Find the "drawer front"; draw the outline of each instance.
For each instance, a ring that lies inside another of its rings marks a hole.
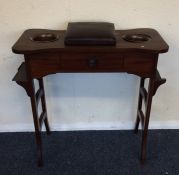
[[[58,72],[59,68],[59,54],[33,54],[35,55],[30,55],[30,59],[28,59],[29,61],[31,72],[33,76],[38,77],[44,76],[50,74],[52,74]]]
[[[142,53],[136,54],[137,53],[133,54],[126,54],[125,57],[124,64],[124,68],[126,72],[140,75],[148,77],[149,76],[154,72],[152,71],[156,68],[155,67],[156,56],[152,54],[148,54]]]
[[[68,71],[73,72],[79,71],[77,72],[103,72],[107,71],[111,72],[120,71],[123,67],[123,57],[119,54],[100,54],[96,53],[98,54],[63,54],[61,55],[60,64],[60,69],[64,71],[64,72]]]

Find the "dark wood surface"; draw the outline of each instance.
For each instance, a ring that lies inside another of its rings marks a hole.
[[[42,29],[29,29],[31,30],[26,30],[12,48],[13,52],[19,54],[24,54],[25,59],[25,63],[22,64],[13,80],[25,89],[29,97],[30,97],[34,122],[38,157],[38,165],[41,166],[43,162],[42,155],[41,127],[44,121],[48,135],[50,132],[50,128],[48,122],[44,87],[42,78],[47,75],[63,72],[104,72],[125,72],[137,75],[141,77],[141,81],[139,89],[139,98],[135,128],[135,132],[137,133],[140,122],[142,127],[141,161],[143,164],[146,158],[148,125],[149,125],[150,114],[152,102],[152,98],[155,94],[159,86],[165,83],[167,79],[162,79],[157,69],[158,57],[160,53],[168,52],[169,47],[156,30],[152,29],[143,29],[121,30],[116,31],[117,42],[116,46],[64,46],[64,39],[65,31],[50,30]],[[150,36],[150,40],[146,42],[138,43],[127,42],[123,37],[130,34],[143,34]],[[58,35],[59,39],[52,42],[35,42],[31,39],[41,33],[49,33],[56,34],[52,36]],[[39,82],[39,90],[35,93],[34,81],[35,77]],[[42,112],[39,116],[38,112],[38,104],[41,98]],[[148,89],[144,88],[145,78],[149,78],[149,82]],[[145,104],[144,113],[142,106],[143,102]]]
[[[144,53],[122,53],[124,54],[118,53],[94,53],[90,53],[45,53],[29,54],[25,55],[26,62],[28,62],[30,66],[29,70],[34,78],[40,78],[47,75],[56,73],[65,72],[125,72],[145,77],[152,77],[153,71],[156,67],[156,62],[158,59],[158,54]]]
[[[67,53],[74,52],[88,52],[86,53],[93,52],[100,52],[104,53],[108,52],[110,53],[115,52],[127,52],[125,51],[131,52],[135,51],[134,52],[138,51],[142,52],[159,53],[163,53],[168,51],[168,46],[167,44],[156,30],[152,29],[145,28],[141,29],[121,30],[116,30],[116,34],[117,44],[114,46],[65,46],[64,43],[64,39],[65,31],[61,30],[56,30],[36,29],[32,29],[26,30],[15,44],[12,49],[14,53],[23,54],[39,53],[50,52],[69,52]],[[152,39],[147,42],[139,43],[134,43],[128,42],[123,39],[123,36],[128,34],[145,34],[149,35]],[[59,40],[57,40],[53,42],[40,43],[32,41],[31,38],[42,33],[51,33],[55,34],[59,36]]]

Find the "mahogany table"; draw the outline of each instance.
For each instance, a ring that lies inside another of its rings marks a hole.
[[[160,53],[164,53],[168,51],[169,47],[156,30],[146,28],[142,29],[122,30],[115,30],[117,42],[116,46],[64,46],[64,39],[65,31],[40,29],[30,29],[25,31],[12,48],[13,52],[17,54],[23,54],[25,59],[19,68],[18,71],[13,80],[15,81],[26,90],[28,96],[30,97],[34,122],[37,147],[38,163],[39,167],[43,164],[42,153],[41,128],[44,121],[47,133],[50,134],[50,129],[48,121],[43,81],[43,77],[50,74],[70,72],[76,73],[83,72],[91,72],[95,73],[102,72],[124,72],[137,75],[140,77],[139,97],[137,111],[137,116],[135,126],[135,132],[138,133],[139,123],[141,123],[142,129],[141,162],[144,162],[146,158],[147,136],[152,100],[152,99],[160,85],[165,83],[167,79],[162,79],[157,69],[158,57]],[[36,93],[34,83],[34,79],[39,80],[39,89]],[[42,113],[38,115],[38,105],[41,99],[42,105]],[[126,40],[125,35],[134,35],[134,41]],[[144,87],[145,78],[149,78],[148,89]],[[142,105],[144,101],[145,107],[145,112],[142,111]],[[147,36],[148,39],[140,38],[140,36]],[[55,38],[49,35],[49,33],[57,37]],[[47,35],[47,38],[43,38],[43,34]],[[38,34],[42,38],[38,39]],[[136,33],[139,36],[135,37]]]

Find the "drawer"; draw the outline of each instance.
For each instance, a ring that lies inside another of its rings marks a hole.
[[[131,54],[127,54],[125,55],[124,66],[125,71],[129,73],[132,73],[144,76],[150,76],[153,72],[153,71],[155,68],[155,64],[156,58],[155,60],[156,56],[154,54],[138,53],[135,53]]]
[[[73,72],[77,71],[80,72],[103,72],[108,71],[112,72],[119,71],[123,68],[123,58],[121,54],[103,54],[99,53],[93,54],[80,54],[74,53],[76,54],[63,54],[61,55],[60,64],[60,69],[64,71],[68,71]]]
[[[31,72],[33,76],[38,77],[44,76],[50,74],[52,74],[58,72],[59,68],[59,54],[53,54],[47,53],[45,54],[36,54],[30,55],[28,60],[30,65]]]

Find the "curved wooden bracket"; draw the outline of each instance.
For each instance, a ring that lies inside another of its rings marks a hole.
[[[154,87],[153,96],[155,95],[157,90],[160,86],[166,82],[166,79],[165,78],[161,78],[160,74],[159,73],[157,69],[155,77]]]
[[[30,94],[29,83],[27,79],[27,75],[26,70],[25,63],[23,62],[18,69],[18,71],[15,76],[14,75],[13,81],[16,81],[16,83],[24,88],[26,92],[29,97],[31,96]]]
[[[29,86],[28,83],[20,82],[21,81],[16,81],[17,84],[24,88],[28,96],[31,97],[30,93],[30,89],[27,87]]]

